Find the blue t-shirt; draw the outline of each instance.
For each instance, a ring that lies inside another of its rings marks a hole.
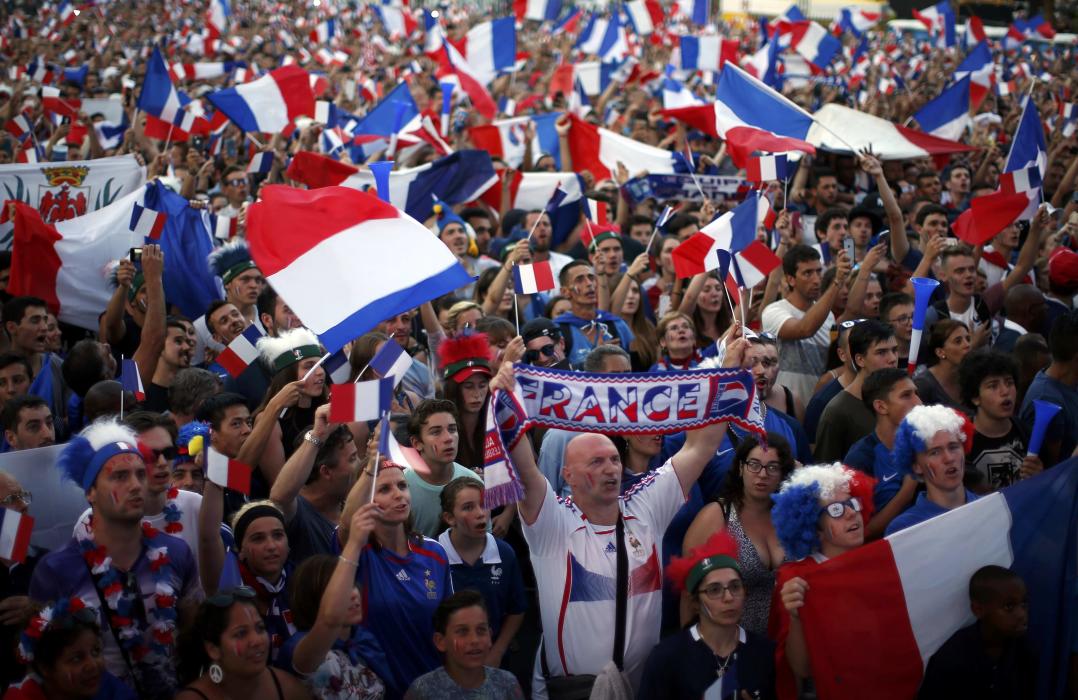
[[[441,666],[441,659],[433,643],[433,614],[441,600],[452,593],[453,589],[446,552],[435,540],[409,541],[409,554],[403,558],[384,548],[376,548],[368,544],[360,556],[357,578],[361,593],[363,616],[361,627],[372,635],[389,663],[382,665],[370,660],[375,671],[387,686],[387,698],[400,698],[415,678]]]
[[[571,347],[567,359],[574,368],[581,367],[586,357],[599,343],[593,344],[584,333],[583,329],[591,325],[593,320],[580,318],[569,311],[552,320],[563,328],[567,326],[571,334]],[[618,343],[627,353],[634,336],[629,327],[624,320],[617,316],[598,309],[594,321],[599,322],[599,329],[605,334],[609,334],[608,323],[612,323],[618,335]]]
[[[838,379],[833,379],[815,394],[810,400],[805,409],[804,428],[807,435],[814,439],[817,432],[818,425],[823,412],[830,400],[843,390],[843,387]]]
[[[496,640],[507,615],[526,613],[527,605],[522,576],[516,555],[510,545],[488,533],[485,550],[473,566],[463,561],[453,546],[448,529],[440,535],[438,541],[447,554],[454,591],[469,589],[482,593],[487,609],[492,640]]]
[[[918,495],[914,505],[894,518],[886,528],[885,537],[947,512],[948,510],[929,500],[926,493],[922,492]],[[967,504],[977,500],[977,495],[967,489],[965,493]]]
[[[1031,435],[1036,411],[1032,400],[1039,399],[1061,406],[1062,410],[1050,422],[1045,434],[1045,442],[1060,442],[1060,449],[1058,457],[1060,461],[1067,459],[1073,453],[1078,445],[1078,391],[1050,377],[1043,370],[1037,373],[1025,395],[1019,415],[1019,419]],[[1055,466],[1046,463],[1046,467]]]
[[[901,489],[905,472],[894,467],[890,452],[873,431],[853,444],[844,460],[845,464],[876,478],[873,494],[874,508],[877,513],[893,499]]]

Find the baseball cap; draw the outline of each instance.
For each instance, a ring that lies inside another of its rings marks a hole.
[[[544,337],[548,337],[555,341],[561,339],[561,330],[552,320],[545,318],[536,318],[526,323],[521,330],[522,339],[527,343],[537,338]]]

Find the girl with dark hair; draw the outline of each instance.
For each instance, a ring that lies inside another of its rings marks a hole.
[[[971,337],[969,329],[963,322],[948,318],[944,318],[935,322],[929,330],[927,346],[928,352],[928,368],[916,374],[914,381],[919,396],[924,405],[943,405],[953,408],[969,415],[971,410],[962,403],[958,369],[962,360],[971,350]]]
[[[318,365],[323,352],[316,335],[305,328],[298,328],[274,337],[264,337],[258,340],[258,349],[263,359],[273,373],[273,378],[261,404],[254,412],[256,423],[271,401],[283,391],[289,389],[283,411],[274,412],[277,424],[272,436],[279,439],[269,439],[267,448],[275,452],[278,441],[282,450],[281,464],[292,453],[296,438],[304,433],[307,427],[313,424],[315,410],[328,400],[329,391],[324,370]]]
[[[623,301],[617,311],[618,315],[628,323],[633,333],[633,339],[629,348],[633,371],[646,371],[658,358],[658,342],[655,326],[645,312],[645,306],[648,302],[637,279],[629,276],[619,274],[612,280],[616,290],[621,288],[624,281],[626,289]]]
[[[276,665],[300,677],[315,697],[321,700],[361,700],[381,698],[386,690],[383,683],[364,661],[362,644],[355,637],[356,627],[362,619],[360,594],[355,584],[356,564],[360,555],[359,538],[352,538],[339,557],[315,555],[305,560],[296,570],[292,590],[292,607],[295,623],[299,631],[285,644]],[[358,529],[369,527],[374,516],[371,510],[359,509],[353,517],[352,527]]]
[[[742,626],[758,634],[766,634],[775,573],[786,557],[771,520],[772,495],[796,467],[788,443],[779,435],[769,432],[764,443],[756,435],[748,434],[738,444],[731,467],[728,471],[717,501],[706,505],[697,515],[685,536],[683,552],[701,546],[718,530],[726,528],[737,542],[742,575],[749,590],[745,602]]]
[[[401,466],[381,458],[371,449],[368,460],[346,501],[338,533],[341,549],[359,553],[356,566],[355,582],[359,589],[362,608],[361,635],[372,642],[379,653],[367,657],[373,669],[386,685],[386,698],[400,698],[414,679],[440,666],[440,660],[432,641],[432,616],[440,601],[453,592],[446,552],[436,541],[424,537],[413,530],[410,491]],[[380,426],[372,438],[377,445]]]
[[[473,470],[482,470],[484,465],[485,417],[489,382],[492,375],[490,367],[492,359],[486,333],[471,333],[446,339],[439,347],[439,362],[443,377],[445,398],[456,405],[459,421],[459,442],[456,462]]]
[[[271,646],[270,636],[257,607],[257,593],[249,587],[240,586],[212,595],[200,604],[193,626],[181,635],[180,680],[187,685],[175,695],[178,700],[225,700],[231,698],[262,698],[266,700],[294,700],[312,697],[297,679],[267,665]]]
[[[726,291],[716,272],[698,274],[693,278],[688,287],[678,309],[681,313],[689,315],[694,325],[696,333],[696,347],[702,349],[711,346],[722,336],[733,320],[728,303],[724,297]]]
[[[8,688],[3,696],[3,700],[40,700],[55,698],[69,698],[133,700],[137,696],[132,689],[106,670],[103,654],[100,625],[96,610],[86,607],[79,597],[62,599],[44,608],[33,616],[21,638],[17,653],[20,660],[28,666],[26,677]]]

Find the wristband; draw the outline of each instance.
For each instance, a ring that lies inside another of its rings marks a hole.
[[[304,436],[304,440],[312,444],[317,448],[321,448],[324,444],[324,440],[314,435],[312,430],[308,430]]]
[[[348,559],[342,555],[339,555],[339,560],[344,562],[354,567],[358,567],[358,562]]]

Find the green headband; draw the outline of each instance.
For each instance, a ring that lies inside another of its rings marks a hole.
[[[248,259],[228,268],[222,276],[222,282],[226,285],[230,283],[235,277],[249,269],[257,268],[258,266],[253,260]]]
[[[320,358],[322,355],[321,348],[316,345],[304,345],[289,350],[279,355],[274,359],[272,368],[274,373],[278,372],[286,368],[307,358]]]
[[[740,568],[739,563],[735,558],[722,554],[703,558],[690,571],[686,580],[686,590],[695,593],[697,588],[700,583],[710,572],[724,568],[732,568],[740,574]]]
[[[461,371],[470,367],[480,367],[486,370],[488,374],[492,374],[488,360],[481,358],[470,358],[447,365],[444,370],[442,378],[449,378]]]

